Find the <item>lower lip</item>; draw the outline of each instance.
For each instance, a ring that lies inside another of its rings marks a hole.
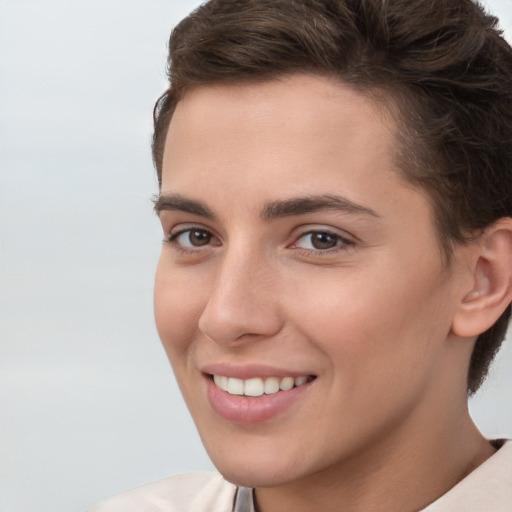
[[[265,422],[279,415],[287,409],[304,395],[308,390],[314,381],[312,381],[287,391],[280,391],[276,393],[257,397],[250,397],[230,394],[222,390],[215,385],[211,377],[207,376],[207,395],[210,403],[215,412],[223,418],[231,422],[243,424],[253,424]]]

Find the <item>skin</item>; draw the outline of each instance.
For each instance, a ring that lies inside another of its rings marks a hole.
[[[201,87],[191,91],[179,102],[170,125],[164,153],[162,195],[173,200],[157,204],[165,237],[183,233],[163,245],[155,283],[155,312],[157,328],[183,394],[209,455],[225,478],[237,484],[255,487],[259,512],[323,510],[413,512],[435,500],[494,452],[474,426],[467,412],[466,374],[475,336],[456,336],[452,325],[474,284],[474,247],[456,247],[452,265],[446,266],[436,240],[431,208],[425,195],[405,182],[394,162],[396,125],[382,106],[334,80],[300,75],[261,84]],[[240,424],[219,416],[207,398],[204,367],[215,364],[230,368],[258,365],[316,377],[299,399],[274,418],[254,424]],[[337,194],[357,207],[322,209],[264,218],[265,206],[273,202]],[[315,248],[311,233],[329,233],[334,246],[328,249]],[[207,211],[189,212],[175,195],[199,202]],[[203,246],[189,236],[192,227],[207,241]]]

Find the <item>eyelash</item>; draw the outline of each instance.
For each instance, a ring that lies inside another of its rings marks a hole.
[[[294,247],[299,251],[301,255],[308,256],[324,256],[336,254],[345,250],[354,245],[355,242],[333,231],[326,229],[312,229],[301,234],[291,246],[292,248]],[[298,242],[304,239],[308,236],[312,236],[313,235],[326,235],[335,239],[335,245],[332,247],[324,249],[308,249],[296,247]]]
[[[204,228],[197,226],[192,226],[180,230],[174,233],[172,233],[164,239],[164,243],[169,244],[180,254],[185,254],[196,253],[202,250],[200,246],[196,248],[192,248],[186,247],[179,242],[179,237],[187,233],[191,234],[190,233],[194,231],[204,233],[213,238],[217,238],[210,231]],[[209,242],[207,246],[208,248],[211,244]]]
[[[326,229],[313,229],[300,234],[292,244],[287,246],[289,248],[294,248],[299,251],[301,255],[308,256],[315,256],[332,255],[348,249],[350,247],[355,245],[355,242],[333,231]],[[193,248],[186,247],[178,241],[182,235],[196,231],[205,234],[211,238],[216,239],[215,235],[208,230],[198,226],[192,226],[170,234],[164,239],[164,243],[169,244],[180,254],[184,254],[197,253],[203,250],[200,245]],[[335,239],[336,245],[330,248],[323,249],[309,249],[297,247],[299,241],[315,234],[318,235],[326,235]],[[203,247],[212,247],[210,241]]]

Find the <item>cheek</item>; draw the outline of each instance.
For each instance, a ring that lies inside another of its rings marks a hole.
[[[359,377],[369,382],[373,380],[380,382],[388,378],[393,379],[402,368],[403,374],[416,373],[414,368],[422,366],[441,346],[446,337],[450,324],[448,310],[445,299],[446,295],[438,276],[424,271],[423,279],[401,272],[392,273],[388,267],[387,273],[381,272],[374,273],[370,268],[363,272],[340,273],[340,280],[319,280],[311,284],[307,299],[297,290],[290,296],[294,297],[296,317],[306,335],[330,360],[337,378],[349,374],[353,375],[351,382],[356,383]],[[412,282],[416,283],[416,287],[410,287]],[[314,290],[322,291],[314,294]]]
[[[154,307],[156,326],[160,338],[173,367],[177,359],[184,356],[191,346],[196,337],[198,321],[203,308],[203,299],[207,301],[207,297],[202,297],[200,290],[193,286],[194,280],[191,276],[183,275],[182,273],[167,269],[160,262],[156,274],[154,294]]]

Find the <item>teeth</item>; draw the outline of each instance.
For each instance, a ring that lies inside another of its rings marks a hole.
[[[262,379],[258,378],[253,378],[245,381],[244,386],[244,394],[247,396],[260,396],[264,394],[264,383]]]
[[[265,394],[271,394],[276,393],[279,391],[279,387],[280,381],[277,377],[272,377],[265,379],[264,390]]]
[[[236,395],[243,395],[244,393],[244,382],[242,379],[234,378],[228,378],[227,389],[228,393]]]
[[[294,383],[296,387],[300,386],[304,384],[308,381],[308,377],[304,376],[302,376],[295,379]]]
[[[269,377],[265,379],[259,378],[253,378],[245,380],[236,378],[217,375],[213,375],[213,380],[217,387],[233,395],[242,395],[254,397],[262,396],[264,394],[273,394],[278,392],[291,390],[293,387],[297,387],[309,382],[310,378],[305,376],[295,378],[291,377],[285,377],[281,379],[277,377]]]
[[[228,378],[224,376],[222,376],[214,375],[214,381],[217,386],[218,387],[223,390],[226,391],[228,390]]]
[[[281,380],[280,385],[280,389],[284,391],[286,391],[292,389],[294,386],[294,378],[290,377],[285,377]]]

